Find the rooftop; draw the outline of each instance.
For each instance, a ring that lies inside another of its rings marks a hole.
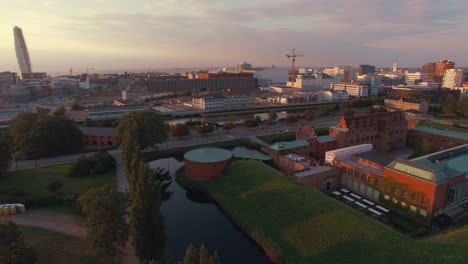
[[[347,158],[349,159],[346,159],[338,161],[349,165],[360,170],[372,173],[372,174],[384,177],[384,173],[383,169],[378,169],[359,163],[355,161],[351,158]]]
[[[468,174],[468,144],[441,151],[407,161],[405,160],[396,160],[388,165],[389,168],[403,172],[415,177],[435,183],[439,184],[453,178],[464,174]]]
[[[450,130],[444,130],[436,128],[428,127],[415,127],[417,128],[410,129],[410,131],[412,130],[426,133],[433,134],[441,136],[450,137],[459,139],[466,140],[468,141],[468,134],[466,133],[455,132]]]
[[[350,130],[346,128],[341,128],[334,126],[335,127],[330,127],[330,129],[335,129],[343,132],[347,132]]]
[[[310,167],[309,169],[294,173],[294,176],[299,177],[304,177],[313,176],[313,175],[328,171],[332,170],[334,168],[327,166],[317,166],[315,167]]]
[[[233,157],[237,158],[246,159],[251,159],[263,161],[271,160],[273,158],[268,155],[258,152],[260,151],[248,149],[241,147],[237,147],[239,148],[236,148],[231,151],[233,156]]]
[[[189,161],[201,163],[212,163],[219,162],[231,159],[232,155],[231,151],[226,150],[224,149],[218,148],[204,147],[206,148],[201,148],[189,151],[184,154],[184,159]]]
[[[319,143],[323,143],[335,141],[337,140],[335,138],[331,136],[326,135],[324,136],[319,136],[318,135],[317,140]]]
[[[116,129],[112,127],[80,127],[81,132],[85,135],[100,136],[117,136]]]
[[[309,143],[305,140],[296,140],[298,141],[282,142],[278,142],[270,146],[270,148],[277,151],[281,150],[292,149],[302,147],[309,146]]]
[[[387,155],[380,154],[372,151],[368,151],[370,152],[365,152],[356,154],[353,156],[359,157],[364,159],[369,160],[378,164],[382,166],[386,166],[394,160],[393,158]]]

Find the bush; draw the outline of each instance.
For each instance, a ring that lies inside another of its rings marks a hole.
[[[189,133],[189,129],[187,125],[183,124],[176,124],[176,125],[171,127],[171,133],[172,137],[180,137],[187,136]]]
[[[70,167],[69,176],[74,177],[83,177],[88,176],[91,169],[95,166],[95,162],[85,156],[81,156],[78,160],[74,162],[72,166]]]
[[[251,128],[252,127],[256,127],[258,124],[259,123],[255,120],[254,120],[248,119],[250,120],[245,120],[244,122],[244,126],[247,127]]]
[[[91,157],[89,158],[85,156],[81,156],[71,167],[69,172],[69,176],[74,177],[83,177],[90,176],[94,177],[96,174],[100,174],[108,172],[115,168],[115,160],[109,155],[107,151],[101,150]]]
[[[58,180],[53,180],[55,181],[50,182],[47,187],[50,192],[55,192],[59,190],[63,185],[63,182],[62,182]]]

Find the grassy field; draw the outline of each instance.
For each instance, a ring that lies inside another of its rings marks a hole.
[[[112,259],[98,254],[97,252],[89,247],[89,243],[85,240],[61,234],[56,232],[34,227],[21,226],[20,229],[25,237],[25,241],[32,246],[37,255],[38,259],[37,264],[54,263],[80,264],[83,263],[112,263]]]
[[[98,175],[94,177],[75,178],[67,176],[70,165],[60,165],[58,166],[43,167],[37,168],[20,170],[16,171],[8,172],[4,178],[0,179],[0,183],[1,189],[15,188],[20,190],[24,190],[27,194],[41,196],[55,194],[46,189],[49,183],[55,180],[60,180],[64,185],[58,190],[57,194],[64,195],[76,193],[81,194],[93,187],[101,186],[105,184],[111,184],[115,182],[115,172]]]
[[[237,224],[264,247],[269,255],[275,256],[276,251],[287,263],[397,263],[467,263],[468,255],[468,228],[462,228],[448,234],[436,236],[423,240],[415,240],[405,236],[374,220],[320,193],[289,181],[286,177],[264,164],[253,161],[235,161],[224,175],[216,179],[204,182],[193,181],[183,176],[183,170],[179,171],[178,180],[181,184],[191,188],[200,189],[210,193]]]

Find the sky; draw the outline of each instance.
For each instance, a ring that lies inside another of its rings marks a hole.
[[[382,67],[390,67],[394,62],[407,67],[420,67],[423,63],[447,58],[456,62],[456,66],[468,66],[468,0],[230,0],[40,0],[1,0],[2,11],[0,18],[0,71],[18,71],[13,42],[13,26],[23,28],[34,71],[67,71],[71,67],[78,69],[93,68],[97,70],[232,66],[244,60],[256,66],[289,65],[285,55],[293,48],[306,57],[298,59],[298,65],[317,66],[372,64]]]

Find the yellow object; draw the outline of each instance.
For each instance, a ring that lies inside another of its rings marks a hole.
[[[10,214],[10,208],[8,206],[4,206],[3,209],[3,214],[7,215]]]
[[[10,205],[10,214],[16,214],[17,210],[16,211],[16,206],[12,205],[11,207]]]

